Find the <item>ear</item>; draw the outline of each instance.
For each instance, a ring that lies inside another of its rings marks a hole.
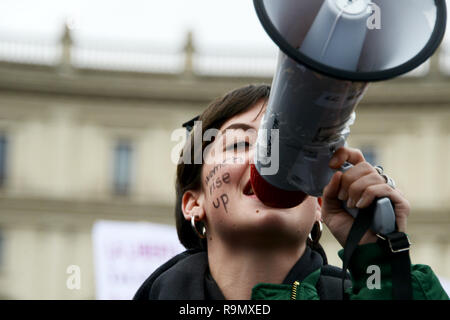
[[[204,210],[201,192],[197,191],[189,190],[183,194],[182,199],[182,211],[184,216],[186,220],[191,220],[191,217],[196,216],[198,220],[204,220],[206,215]]]
[[[322,215],[321,211],[322,207],[322,198],[318,196],[317,201],[315,213],[316,221],[322,221]]]

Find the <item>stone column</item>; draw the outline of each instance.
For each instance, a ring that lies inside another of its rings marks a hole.
[[[187,33],[187,37],[186,42],[184,48],[185,59],[184,70],[184,74],[188,76],[192,76],[194,74],[193,61],[193,57],[195,53],[195,48],[193,42],[193,33],[194,32],[190,31]]]
[[[72,71],[72,66],[71,61],[72,59],[71,54],[71,50],[73,43],[71,32],[71,28],[67,23],[64,25],[64,29],[63,34],[60,40],[60,42],[62,47],[61,56],[59,63],[59,69],[64,73]]]

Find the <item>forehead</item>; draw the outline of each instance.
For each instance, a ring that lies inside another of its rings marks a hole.
[[[265,105],[265,100],[260,100],[243,112],[236,115],[229,119],[221,126],[220,131],[224,130],[228,127],[238,123],[246,124],[252,127],[257,130],[259,127],[259,125],[265,111],[266,103]]]

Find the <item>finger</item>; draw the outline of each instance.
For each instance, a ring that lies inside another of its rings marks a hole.
[[[355,165],[361,162],[365,161],[364,157],[362,153],[359,149],[345,147],[341,147],[334,153],[332,158],[330,161],[329,166],[334,169],[338,169],[339,168],[346,162],[348,162],[354,165]]]
[[[393,202],[394,206],[400,204],[407,205],[406,198],[402,197],[400,193],[385,183],[381,183],[383,184],[372,185],[366,188],[359,199],[357,201],[355,205],[358,208],[364,208],[369,206],[376,198],[387,197]]]
[[[357,202],[356,207],[360,208],[364,208],[368,206],[373,202],[375,198],[387,197],[391,200],[394,207],[396,223],[399,231],[406,232],[407,218],[410,212],[410,206],[409,201],[405,198],[396,190],[392,188],[388,185],[384,183],[385,184],[373,185],[367,188],[362,195],[359,201]]]
[[[341,189],[338,198],[343,201],[348,200],[349,194],[349,189],[350,185],[354,183],[354,182],[362,177],[373,173],[378,174],[376,170],[373,166],[368,163],[364,161],[357,164],[346,171],[343,175],[341,183]],[[380,183],[384,182],[384,179],[380,176],[379,184]]]
[[[348,192],[347,207],[351,208],[355,207],[356,203],[361,197],[363,193],[369,186],[381,184],[385,184],[385,179],[381,176],[374,170],[374,172],[372,172],[356,179],[354,181],[348,188]],[[341,184],[342,186],[342,181]]]
[[[404,197],[405,196],[403,191],[396,187],[395,189],[398,193],[399,192],[400,195]]]

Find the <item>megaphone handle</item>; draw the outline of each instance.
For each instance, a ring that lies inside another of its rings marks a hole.
[[[373,221],[371,228],[375,233],[380,234],[388,234],[395,231],[395,214],[394,209],[392,203],[388,197],[381,198],[377,198],[376,201],[375,211]],[[351,215],[355,218],[359,213],[359,208],[347,208],[347,201],[342,201],[342,205],[345,210]],[[351,168],[353,166],[349,163],[345,163],[339,171],[344,172]]]

